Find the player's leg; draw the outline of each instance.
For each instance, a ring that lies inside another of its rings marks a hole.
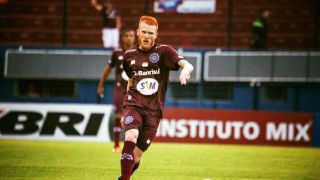
[[[132,174],[137,170],[140,164],[140,160],[144,152],[139,148],[136,146],[134,150],[134,165],[132,169]]]
[[[132,168],[134,164],[134,148],[135,148],[139,132],[138,129],[130,129],[125,132],[125,139],[124,146],[122,151],[121,162],[121,180],[129,180],[132,173]]]
[[[138,139],[137,140],[136,147],[134,150],[134,161],[135,163],[132,170],[132,173],[137,170],[140,164],[140,160],[144,152],[148,149],[151,144],[152,141],[156,135],[160,120],[162,117],[162,112],[160,111],[149,111],[144,114],[147,114],[143,123],[142,129],[140,130]]]
[[[138,130],[141,126],[142,121],[142,117],[141,116],[134,107],[126,107],[124,110],[124,118],[123,123],[125,131],[125,140],[124,145],[122,150],[121,163],[121,180],[129,180],[132,173],[132,168],[134,165],[134,152],[139,134],[139,130]]]
[[[112,30],[109,29],[111,28],[104,28],[103,31],[103,44],[105,48],[109,48],[112,47],[113,43],[112,45],[112,37],[113,33],[112,35]]]
[[[113,152],[119,152],[120,150],[120,143],[121,127],[121,123],[120,123],[122,116],[122,114],[118,113],[116,113],[115,116],[114,126],[113,130],[114,136],[114,143]]]
[[[113,43],[112,41],[114,49],[117,49],[119,46],[119,38],[120,34],[118,29],[116,27],[113,31]]]
[[[114,129],[113,128],[114,136],[114,146],[113,151],[115,152],[119,152],[120,150],[120,138],[122,127],[121,123],[121,119],[123,116],[123,109],[122,104],[123,96],[122,89],[116,84],[115,83],[115,87],[113,90],[113,102],[115,110],[115,114]]]
[[[106,28],[103,28],[102,31],[102,35],[103,47],[105,47],[105,49],[108,45],[108,32]]]

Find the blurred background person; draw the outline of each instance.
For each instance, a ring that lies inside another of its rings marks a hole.
[[[98,3],[97,0],[91,0],[91,4],[98,12],[99,10],[103,19],[103,27],[102,34],[103,46],[106,48],[113,48],[115,49],[119,47],[119,33],[121,26],[121,18],[116,9],[114,8],[111,0],[104,0],[102,4]]]
[[[100,97],[104,97],[104,88],[103,86],[105,81],[108,77],[110,73],[112,68],[115,67],[115,83],[113,93],[113,101],[115,109],[115,118],[113,131],[114,135],[114,143],[113,152],[119,152],[120,148],[119,144],[120,140],[121,126],[120,121],[122,117],[122,101],[125,93],[126,93],[128,77],[123,69],[122,63],[123,61],[123,57],[126,51],[133,48],[135,40],[135,33],[133,29],[126,28],[128,29],[122,29],[120,38],[121,42],[121,48],[114,51],[107,65],[104,70],[102,77],[100,79],[98,87],[97,92]]]
[[[261,10],[260,15],[260,17],[253,21],[252,37],[251,45],[251,49],[256,50],[265,50],[267,47],[268,26],[268,21],[267,21],[270,15],[270,14],[269,10],[263,9],[265,10]]]

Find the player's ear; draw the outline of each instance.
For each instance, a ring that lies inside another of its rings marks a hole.
[[[139,36],[140,32],[139,28],[137,28],[136,33],[137,36]]]

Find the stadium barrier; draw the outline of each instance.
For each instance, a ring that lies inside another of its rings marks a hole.
[[[58,140],[102,142],[108,142],[111,140],[110,135],[110,128],[109,123],[112,116],[112,105],[92,105],[70,104],[43,104],[21,103],[0,103],[0,138],[28,139],[43,140]]]
[[[192,63],[195,68],[190,78],[190,82],[195,83],[200,82],[203,75],[203,80],[209,82],[229,81],[234,82],[320,82],[320,65],[319,60],[320,56],[320,52],[304,51],[301,52],[297,51],[286,52],[278,51],[267,51],[263,52],[247,51],[206,51],[203,56],[201,51],[181,51],[181,54]],[[17,49],[8,49],[5,56],[4,75],[7,78],[26,78],[49,79],[66,79],[89,80],[95,80],[100,78],[103,68],[113,52],[108,50],[67,50],[25,49],[21,50]],[[178,76],[178,72],[172,72],[170,75],[170,82],[179,82]],[[114,80],[113,71],[109,79]]]
[[[95,80],[99,79],[107,62],[111,58],[112,51],[104,50],[55,50],[33,49],[18,50],[16,49],[8,49],[5,56],[4,71],[4,76],[7,78],[19,78],[23,79],[27,78],[40,79],[57,79],[88,80]],[[189,60],[194,67],[194,73],[192,73],[189,82],[197,83],[201,81],[201,72],[202,56],[201,52],[184,52],[184,57]],[[169,77],[171,82],[179,82],[179,72],[172,72]],[[114,81],[115,78],[114,67],[107,80]]]
[[[162,142],[195,143],[224,144],[265,145],[282,146],[303,146],[307,147],[316,146],[320,147],[320,113],[313,114],[309,113],[267,112],[250,111],[228,110],[165,108],[164,117],[161,121],[155,141]],[[0,103],[0,138],[30,139],[41,140],[56,140],[79,141],[104,142],[110,142],[112,138],[113,110],[112,105],[92,105],[70,104],[43,104],[21,103]]]

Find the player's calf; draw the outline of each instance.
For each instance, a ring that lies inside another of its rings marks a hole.
[[[125,132],[125,139],[124,146],[122,151],[121,160],[121,180],[129,180],[132,173],[132,168],[134,165],[134,151],[139,132],[137,129],[130,129]]]

